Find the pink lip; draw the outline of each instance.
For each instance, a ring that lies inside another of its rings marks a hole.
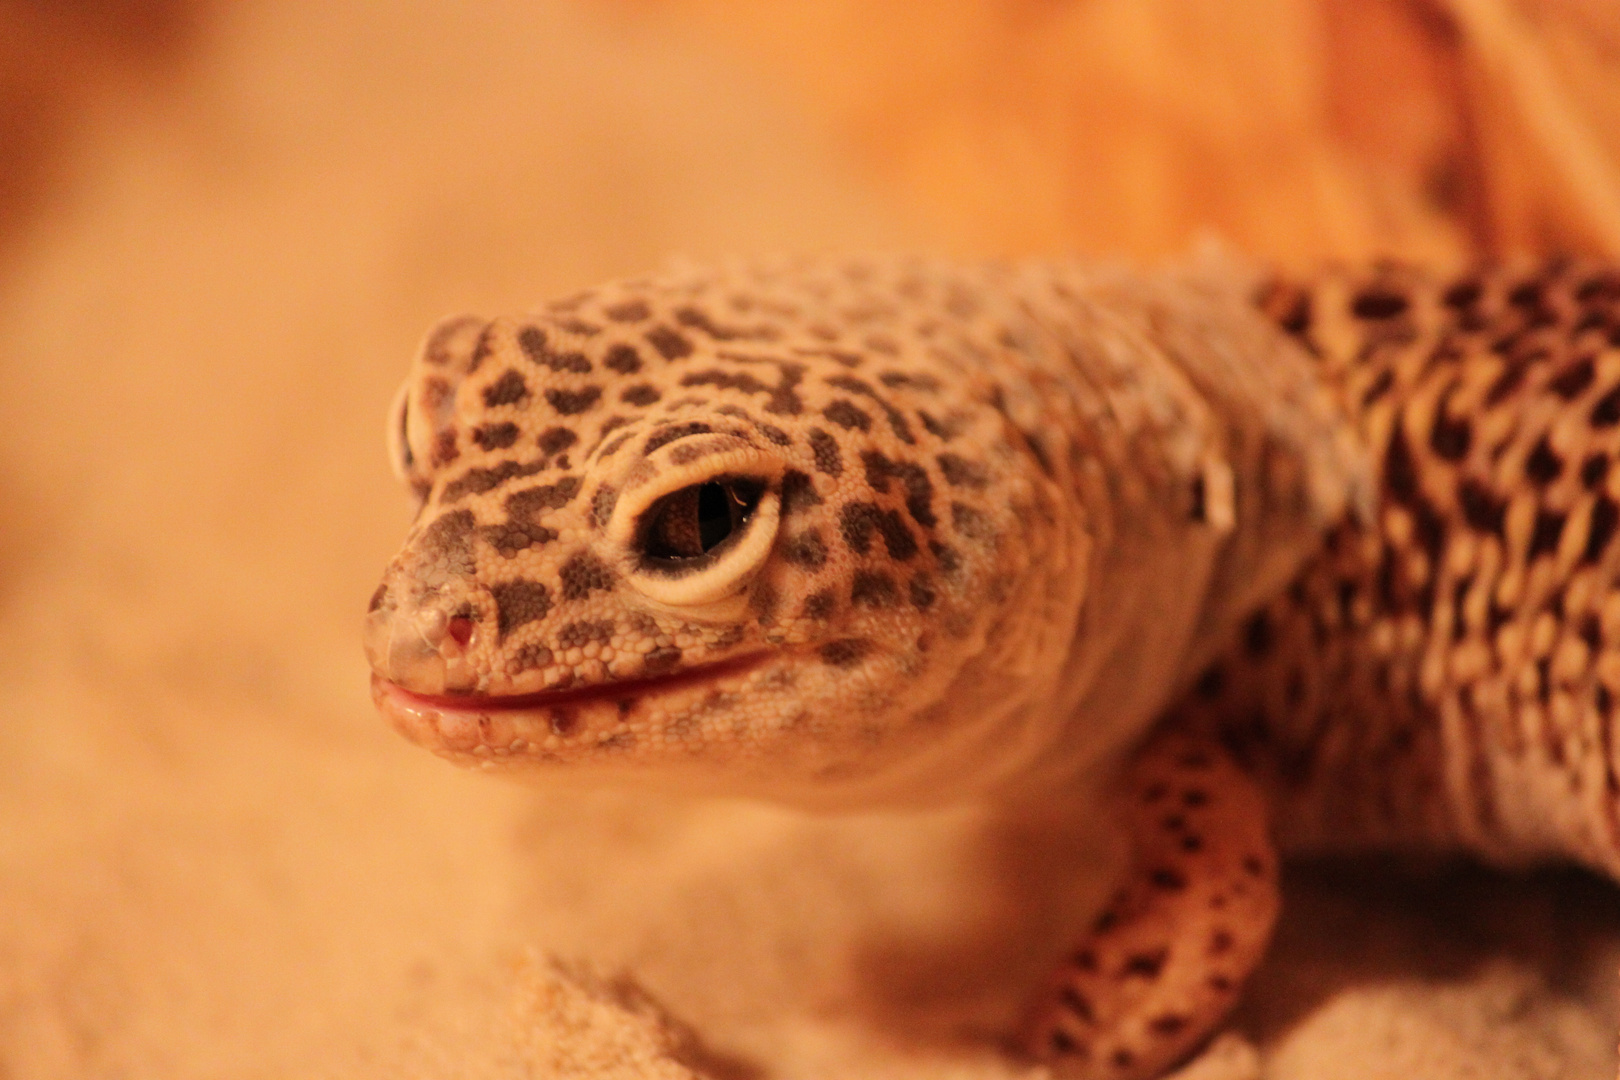
[[[443,710],[487,713],[525,711],[599,701],[616,701],[640,696],[649,691],[664,691],[709,681],[716,678],[744,671],[760,664],[770,654],[758,652],[661,676],[609,682],[564,690],[544,691],[519,695],[499,695],[489,696],[470,694],[435,695],[417,693],[373,673],[373,683],[412,704]]]

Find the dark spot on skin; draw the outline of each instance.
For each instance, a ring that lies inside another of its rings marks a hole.
[[[563,478],[554,484],[537,486],[512,493],[505,502],[505,507],[509,515],[515,518],[526,518],[543,509],[558,509],[568,504],[580,490],[581,482],[579,478],[570,476]]]
[[[989,517],[981,511],[960,502],[951,502],[952,525],[963,535],[978,541],[988,541],[994,538],[994,529]]]
[[[565,600],[576,600],[584,598],[592,591],[612,589],[614,582],[612,571],[598,558],[588,551],[580,551],[571,556],[559,572],[562,585],[562,595]]]
[[[908,583],[909,595],[912,605],[919,610],[926,610],[932,606],[936,599],[936,593],[930,578],[925,574],[918,574]]]
[[[649,436],[643,448],[643,454],[650,454],[662,447],[676,440],[699,434],[713,434],[713,428],[706,423],[694,421],[665,426],[659,429]]]
[[[1602,644],[1600,623],[1596,615],[1588,612],[1581,620],[1577,629],[1577,634],[1588,647],[1595,652],[1599,650]]]
[[[712,444],[706,445],[687,443],[675,447],[670,454],[670,463],[677,466],[685,465],[717,453],[721,453],[729,448],[725,446]]]
[[[591,517],[593,525],[599,529],[605,527],[611,517],[617,501],[618,493],[616,489],[610,485],[604,483],[598,487],[592,498],[591,507]]]
[[[766,439],[776,445],[786,447],[792,445],[792,438],[784,431],[778,427],[767,423],[760,423],[755,426]]]
[[[620,401],[633,406],[644,407],[657,402],[662,396],[659,390],[648,384],[638,384],[624,390],[620,396]]]
[[[1220,667],[1216,666],[1205,671],[1199,678],[1194,686],[1194,692],[1200,698],[1206,700],[1213,700],[1219,697],[1225,687],[1225,673]]]
[[[666,360],[671,361],[683,358],[691,354],[693,350],[686,338],[668,326],[658,325],[649,330],[645,335],[646,339],[659,353]]]
[[[981,464],[950,453],[940,454],[936,459],[947,482],[952,486],[980,490],[984,489],[989,481],[988,470]]]
[[[776,415],[800,415],[804,406],[795,388],[803,381],[804,365],[770,358],[750,357],[722,352],[722,357],[741,363],[768,364],[775,366],[779,374],[778,385],[770,386],[750,373],[713,369],[691,373],[682,377],[680,385],[691,387],[710,385],[724,389],[733,389],[748,393],[765,393],[769,396],[764,406],[766,412]]]
[[[479,369],[484,361],[493,352],[493,324],[487,324],[480,333],[470,358],[466,374],[471,374]]]
[[[483,527],[479,533],[503,558],[511,558],[530,547],[547,543],[558,536],[557,532],[541,525],[516,519],[504,523]]]
[[[773,617],[780,604],[780,594],[769,582],[758,582],[749,594],[749,607],[761,616],[763,625],[771,625],[774,621]]]
[[[1482,294],[1482,287],[1478,281],[1470,279],[1464,279],[1448,287],[1443,294],[1442,301],[1445,305],[1454,309],[1461,309],[1469,307],[1476,303]]]
[[[549,611],[551,600],[549,589],[543,584],[522,579],[491,585],[491,593],[497,605],[497,619],[498,641],[503,641],[512,630],[543,617]]]
[[[1531,360],[1521,359],[1509,364],[1488,390],[1484,399],[1484,407],[1489,408],[1498,404],[1507,398],[1520,387],[1529,369]]]
[[[1590,416],[1590,423],[1595,428],[1611,427],[1620,422],[1620,386],[1616,386],[1601,397],[1593,406]]]
[[[554,657],[552,652],[548,647],[538,644],[530,644],[520,648],[514,658],[514,664],[517,671],[524,671],[547,667],[553,663]]]
[[[929,550],[934,556],[941,572],[948,577],[953,577],[962,569],[962,563],[960,555],[951,547],[937,541],[929,540]]]
[[[487,408],[513,404],[527,397],[529,392],[527,385],[521,376],[514,370],[508,370],[483,390],[483,400]]]
[[[1556,480],[1561,473],[1564,465],[1563,461],[1551,448],[1546,435],[1537,441],[1525,462],[1525,473],[1528,479],[1539,485],[1544,486]]]
[[[1144,801],[1151,803],[1161,800],[1168,792],[1168,785],[1162,781],[1156,781],[1148,786],[1143,793]],[[1178,817],[1173,825],[1168,818],[1164,823],[1165,828],[1180,828],[1180,820]]]
[[[1583,463],[1581,473],[1582,481],[1587,490],[1595,490],[1602,485],[1606,477],[1609,466],[1609,459],[1604,454],[1592,454]]]
[[[1527,560],[1533,560],[1543,554],[1550,554],[1556,552],[1567,520],[1567,515],[1542,509],[1538,511],[1527,554]]]
[[[465,316],[446,320],[434,328],[423,348],[423,360],[432,366],[443,367],[450,363],[453,358],[451,347],[453,341],[461,332],[484,321],[472,316]]]
[[[1066,984],[1060,989],[1058,997],[1060,1001],[1069,1011],[1082,1020],[1088,1023],[1095,1023],[1095,1012],[1091,1002],[1076,988]]]
[[[819,428],[810,428],[809,439],[816,469],[827,476],[837,477],[841,475],[843,468],[841,454],[836,440],[825,431]]]
[[[638,372],[642,366],[642,361],[639,354],[632,346],[620,343],[613,346],[608,350],[603,361],[604,365],[616,373],[628,375]]]
[[[592,370],[589,362],[583,354],[577,351],[555,352],[549,348],[544,333],[535,326],[525,326],[518,332],[518,344],[530,361],[558,372],[588,373]]]
[[[1269,653],[1275,641],[1275,632],[1268,612],[1262,611],[1257,613],[1249,619],[1244,631],[1245,649],[1251,657],[1258,659]]]
[[[830,422],[849,430],[858,429],[863,432],[869,432],[871,424],[871,417],[846,399],[837,399],[822,410],[823,414]]]
[[[822,621],[830,617],[836,609],[836,600],[831,590],[814,593],[807,597],[803,604],[802,613],[803,617]]]
[[[1127,957],[1120,971],[1120,977],[1142,976],[1151,979],[1158,977],[1168,957],[1168,948],[1162,948],[1155,950],[1133,954]]]
[[[516,441],[520,433],[517,424],[507,422],[482,426],[475,429],[472,434],[474,441],[485,451],[508,448]]]
[[[1506,508],[1505,502],[1497,498],[1477,480],[1468,479],[1459,486],[1458,496],[1465,521],[1475,530],[1501,536]]]
[[[1218,929],[1212,934],[1208,948],[1208,955],[1213,956],[1222,955],[1230,951],[1235,942],[1231,933],[1224,929]]]
[[[789,469],[784,472],[781,480],[780,511],[784,518],[791,516],[806,508],[822,505],[824,501],[816,489],[812,478],[801,471]]]
[[[1396,292],[1377,289],[1368,289],[1356,296],[1352,304],[1352,313],[1358,318],[1372,320],[1381,320],[1399,316],[1407,310],[1408,304],[1407,298]]]
[[[1182,799],[1183,805],[1189,808],[1197,808],[1207,805],[1209,801],[1208,793],[1202,789],[1192,788],[1183,792]]]
[[[835,667],[849,667],[859,662],[870,650],[870,643],[863,639],[839,639],[822,645],[818,651],[824,662]]]
[[[651,312],[647,304],[640,300],[629,300],[605,308],[604,312],[609,319],[615,322],[623,323],[643,321],[650,317]]]
[[[951,441],[965,430],[967,424],[966,420],[958,418],[948,418],[944,420],[938,420],[925,410],[918,410],[917,415],[924,427],[929,433],[945,442]]]
[[[1244,858],[1242,862],[1242,866],[1246,873],[1254,877],[1262,877],[1265,872],[1264,862],[1258,857],[1253,855],[1249,855]]]
[[[1114,1051],[1110,1058],[1111,1064],[1117,1069],[1124,1070],[1132,1068],[1134,1064],[1134,1055],[1128,1049],[1120,1048]]]
[[[1187,885],[1186,877],[1180,872],[1170,867],[1160,867],[1152,870],[1148,875],[1148,880],[1155,888],[1175,892],[1183,891]]]
[[[827,548],[818,530],[812,528],[801,534],[787,539],[783,545],[781,557],[790,564],[818,571],[825,563],[827,556]]]
[[[549,715],[549,726],[552,733],[564,737],[573,733],[578,727],[578,715],[569,709],[553,708]]]
[[[1228,976],[1220,974],[1213,974],[1207,980],[1207,984],[1214,990],[1221,993],[1226,993],[1232,990],[1234,985],[1233,980]]]
[[[1181,838],[1178,846],[1186,853],[1193,854],[1202,850],[1204,846],[1204,842],[1202,837],[1196,834],[1189,833]]]
[[[457,445],[457,434],[454,427],[450,427],[436,433],[433,448],[430,455],[431,463],[434,467],[441,467],[455,461],[459,455],[459,449]]]
[[[1151,1019],[1148,1024],[1149,1028],[1154,1034],[1164,1037],[1172,1037],[1178,1035],[1187,1028],[1189,1022],[1186,1017],[1167,1013]]]
[[[855,573],[851,590],[851,600],[855,605],[878,608],[892,607],[897,603],[899,594],[897,585],[891,576],[881,572],[861,570]]]
[[[611,456],[627,442],[631,438],[632,432],[625,432],[607,443],[602,448],[600,458],[606,458]]]
[[[1040,436],[1035,432],[1020,430],[1019,433],[1022,437],[1027,448],[1044,474],[1050,478],[1055,476],[1053,465]]]
[[[591,643],[606,644],[611,638],[616,628],[611,620],[577,620],[566,624],[557,631],[557,646],[562,649],[577,648]]]
[[[915,439],[903,415],[881,396],[875,392],[869,384],[852,376],[841,375],[830,377],[826,380],[829,385],[869,398],[883,411],[895,436],[907,445],[915,445]]]
[[[1580,395],[1591,385],[1595,378],[1595,365],[1592,358],[1588,357],[1578,360],[1561,371],[1547,384],[1551,390],[1566,401],[1572,400]]]
[[[1065,1056],[1072,1054],[1077,1050],[1077,1046],[1073,1039],[1065,1032],[1060,1029],[1053,1029],[1048,1036],[1048,1048],[1053,1054]]]
[[[650,675],[664,674],[668,672],[678,665],[681,659],[681,651],[676,648],[667,646],[655,648],[643,656],[643,673]]]
[[[883,537],[890,557],[898,561],[908,560],[916,554],[918,549],[915,539],[895,511],[881,509],[871,502],[857,502],[844,505],[840,513],[840,523],[842,534],[847,544],[856,552],[864,555],[870,550],[871,538],[874,530]]]
[[[1392,499],[1398,503],[1409,504],[1414,501],[1418,493],[1418,477],[1415,462],[1405,436],[1404,426],[1396,421],[1385,458],[1384,471],[1384,481]]]
[[[1362,404],[1364,408],[1373,404],[1394,386],[1394,376],[1393,371],[1386,369],[1379,373],[1362,395]]]
[[[914,521],[923,528],[931,528],[938,522],[931,508],[933,489],[926,470],[913,462],[892,461],[878,451],[866,451],[861,455],[869,487],[880,493],[887,493],[890,479],[897,479],[905,487],[907,495],[906,503],[908,512]]]
[[[775,328],[768,325],[752,328],[727,327],[715,323],[708,313],[694,307],[682,307],[675,312],[676,321],[681,325],[704,334],[717,341],[752,340],[768,341],[775,340],[779,335]]]
[[[1620,507],[1606,495],[1600,495],[1592,509],[1588,530],[1587,542],[1583,555],[1583,561],[1588,564],[1597,563],[1620,522]]]
[[[593,407],[601,396],[601,387],[589,386],[576,391],[570,391],[558,389],[548,389],[543,393],[547,401],[560,415],[576,415],[587,411]]]
[[[1451,419],[1443,402],[1436,412],[1430,437],[1430,444],[1435,453],[1444,460],[1456,462],[1466,456],[1471,443],[1471,428],[1467,418]]]
[[[577,433],[567,428],[559,427],[552,427],[541,433],[536,443],[544,453],[551,455],[567,449],[575,444],[578,439]]]
[[[469,494],[482,494],[510,480],[535,474],[543,470],[546,464],[542,461],[523,463],[507,461],[491,468],[473,468],[446,486],[440,498],[442,504],[452,503]]]

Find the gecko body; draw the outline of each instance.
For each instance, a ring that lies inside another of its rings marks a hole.
[[[445,320],[427,339],[390,420],[396,466],[422,505],[372,601],[365,635],[378,707],[407,736],[444,757],[493,770],[744,794],[830,808],[1049,800],[1120,779],[1138,860],[1119,896],[1031,1002],[1024,1045],[1075,1076],[1151,1076],[1195,1048],[1222,1016],[1264,948],[1277,905],[1267,805],[1293,847],[1456,846],[1502,862],[1557,855],[1620,871],[1611,711],[1620,671],[1620,593],[1613,590],[1618,511],[1606,464],[1620,441],[1620,278],[1576,265],[1442,282],[1390,265],[1295,284],[1220,266],[1144,275],[1062,261],[969,265],[894,258],[736,263],[615,283],[518,318]]]

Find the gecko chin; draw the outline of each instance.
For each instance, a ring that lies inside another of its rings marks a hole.
[[[703,714],[758,687],[764,662],[774,654],[759,652],[656,676],[517,695],[435,695],[415,692],[374,673],[371,680],[373,703],[397,731],[411,741],[454,763],[491,769],[580,764],[629,765],[644,760],[691,757],[714,739],[702,723]]]

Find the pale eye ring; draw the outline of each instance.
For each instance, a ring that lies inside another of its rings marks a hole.
[[[711,566],[737,545],[747,530],[768,484],[761,479],[739,476],[714,478],[676,490],[654,502],[641,516],[636,543],[641,568],[655,573],[684,574]]]

